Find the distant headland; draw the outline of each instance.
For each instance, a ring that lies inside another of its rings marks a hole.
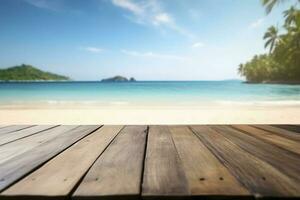
[[[132,77],[129,79],[125,77],[121,76],[117,75],[119,76],[109,77],[111,78],[102,79],[101,82],[135,82],[136,80],[136,79]]]
[[[43,71],[30,65],[23,64],[21,65],[12,67],[4,69],[0,69],[0,81],[66,81],[70,80],[70,78],[66,76],[56,74],[48,72]]]

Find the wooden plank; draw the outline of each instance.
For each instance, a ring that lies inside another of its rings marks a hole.
[[[255,125],[254,127],[270,132],[274,133],[280,136],[285,137],[289,139],[294,140],[300,142],[300,134],[295,132],[294,132],[284,129],[273,126],[267,125]]]
[[[0,145],[6,144],[14,141],[20,139],[30,136],[43,131],[56,127],[57,126],[51,125],[44,125],[40,126],[35,126],[24,129],[19,131],[13,132],[8,134],[0,135]]]
[[[148,137],[147,149],[146,154],[144,172],[142,188],[142,194],[143,198],[151,198],[155,197],[157,198],[179,196],[188,196],[190,193],[187,180],[184,172],[183,167],[175,146],[173,142],[171,134],[167,126],[150,126]]]
[[[11,125],[0,125],[0,129],[2,129],[2,128],[10,126]]]
[[[299,134],[300,132],[300,125],[273,125],[271,126],[277,127],[291,131],[295,132]]]
[[[147,126],[126,126],[119,134],[94,164],[78,187],[73,195],[73,199],[82,199],[101,198],[99,199],[114,197],[118,198],[122,197],[131,198],[139,198],[143,164],[146,140],[147,132],[146,134]]]
[[[87,171],[93,163],[119,132],[123,126],[104,126],[90,135],[81,140],[48,162],[40,168],[31,174],[4,191],[1,195],[7,198],[8,197],[18,196],[20,198],[24,197],[33,198],[36,196],[43,197],[42,199],[58,197],[66,197],[71,192],[74,187]]]
[[[262,140],[256,138],[243,132],[239,131],[228,126],[213,126],[212,128],[214,129],[244,150],[253,155],[267,162],[287,175],[291,178],[300,183],[300,166],[299,168],[300,161],[300,157],[295,154],[278,147]]]
[[[186,126],[169,126],[175,145],[183,165],[184,170],[187,177],[188,184],[191,195],[196,196],[241,196],[249,196],[250,194],[230,173],[224,165],[219,162],[219,161],[207,148],[191,130]]]
[[[0,164],[5,162],[25,152],[35,148],[47,142],[52,139],[65,133],[79,126],[60,126],[55,128],[54,128],[29,137],[18,140],[13,142],[14,143],[9,143],[5,145],[0,146]]]
[[[6,162],[0,164],[0,191],[1,191],[29,173],[70,146],[90,133],[100,126],[80,126],[76,128],[59,135],[56,137],[43,143],[35,148],[23,153],[11,159]]]
[[[276,145],[282,148],[298,154],[300,154],[300,143],[296,141],[291,140],[284,137],[279,136],[273,133],[266,131],[253,127],[246,125],[233,125],[233,127],[246,133],[250,135],[252,135],[258,138]]]
[[[228,167],[231,173],[235,175],[242,184],[257,197],[265,196],[266,197],[300,197],[300,187],[298,187],[297,183],[284,174],[280,171],[269,164],[260,159],[245,151],[222,135],[216,131],[206,126],[192,126],[193,131],[198,135],[201,140],[218,158],[222,162]]]
[[[0,135],[9,133],[17,131],[28,128],[33,126],[35,125],[14,125],[12,126],[7,126],[0,129]]]

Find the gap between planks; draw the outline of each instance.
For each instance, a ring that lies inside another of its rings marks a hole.
[[[6,162],[0,164],[0,179],[2,180],[0,183],[0,191],[2,191],[11,185],[27,175],[40,167],[45,163],[46,163],[50,160],[81,139],[90,134],[99,128],[101,126],[79,126],[72,129],[68,132],[64,132],[64,134],[57,136],[41,145],[37,148],[31,149],[11,159]]]
[[[14,196],[25,197],[44,196],[44,199],[64,196],[68,196],[81,180],[94,163],[119,133],[123,126],[104,126],[82,139],[78,141],[73,145],[49,161],[41,167],[3,192],[2,195],[9,197]],[[81,165],[76,165],[79,161]]]
[[[191,133],[185,128],[190,129],[186,126],[169,126],[165,127],[155,126],[151,126],[146,128],[146,135],[144,147],[144,153],[142,157],[142,163],[140,177],[139,193],[140,194],[136,193],[132,196],[133,195],[126,195],[124,196],[124,194],[119,195],[111,196],[110,197],[129,197],[140,198],[142,195],[142,198],[151,198],[156,197],[160,199],[162,197],[172,197],[172,195],[173,194],[161,192],[163,193],[157,195],[149,194],[145,193],[145,189],[143,189],[144,183],[146,179],[144,176],[145,176],[145,172],[147,167],[146,163],[147,161],[147,152],[149,147],[148,144],[150,142],[148,137],[151,129],[151,127],[157,128],[163,130],[163,132],[166,132],[171,135],[171,140],[169,139],[168,138],[169,142],[173,142],[174,146],[170,149],[174,148],[175,149],[175,154],[177,154],[181,166],[179,170],[183,170],[183,176],[185,177],[185,181],[183,181],[185,185],[182,194],[177,194],[179,195],[175,198],[182,196],[180,195],[187,195],[185,196],[194,195],[199,195],[203,197],[208,196],[214,196],[213,192],[212,188],[207,188],[206,195],[204,194],[205,188],[196,189],[195,188],[197,188],[197,182],[196,184],[191,181],[191,179],[192,175],[188,175],[187,170],[189,168],[194,168],[190,166],[189,166],[182,155],[186,155],[185,148],[182,148],[186,146],[187,145],[182,144],[182,143],[180,136],[179,138],[180,134],[178,136],[178,130],[179,130],[183,132]],[[73,198],[78,199],[82,199],[97,198],[100,196],[103,198],[109,197],[108,195],[81,195],[80,194],[76,196],[75,194],[78,189],[88,174],[89,172],[95,164],[97,160],[101,158],[103,153],[106,151],[113,142],[119,135],[117,135],[107,146],[95,161],[90,166],[87,170],[86,173],[83,173],[84,177],[80,178],[75,185],[72,185],[73,189],[68,189],[69,193],[74,194]],[[47,162],[41,167],[29,175],[30,176],[49,164],[54,160],[65,153],[74,146],[70,145],[72,146],[68,147],[60,153],[53,158]],[[215,156],[216,151],[212,150],[209,145],[208,147],[207,145],[206,147],[207,143],[203,143],[207,149],[208,149],[210,154],[214,156],[217,161],[218,163],[220,158],[219,155]],[[11,194],[13,197],[18,194],[13,194],[13,192],[9,195],[9,191],[13,191],[14,191],[13,188],[24,180],[26,180],[27,176],[16,184],[12,186],[12,190],[9,189],[4,191],[4,193],[7,192],[9,197]],[[197,130],[196,133],[192,131],[193,134],[188,136],[188,138],[192,138],[195,136],[197,140],[197,142],[195,141],[196,143],[200,142],[200,144],[202,143],[202,139],[198,137]],[[253,189],[252,191],[254,195],[262,196],[269,195],[266,193],[260,192],[256,193]],[[228,176],[229,175],[226,175],[222,174],[223,173],[227,174],[227,172],[222,172],[222,170],[221,169],[221,176],[217,174],[216,173],[216,177],[226,177],[226,181]],[[247,192],[242,189],[239,191],[239,188],[233,188],[237,190],[237,195],[240,191],[243,195],[247,195]],[[61,196],[61,194],[55,194],[54,196],[57,198],[65,197],[65,194]],[[89,136],[87,136],[82,139],[80,139],[74,144],[79,143],[83,140]],[[34,197],[46,197],[44,196],[40,196],[40,194],[34,194]],[[247,185],[244,181],[240,181],[239,177],[239,182],[243,183],[243,185]],[[223,192],[226,192],[230,193],[230,187],[228,191],[224,190]],[[243,186],[238,186],[238,182],[236,187],[240,187],[243,188]],[[225,163],[226,170],[224,171],[226,171],[228,167]],[[293,191],[293,186],[292,188],[288,191]],[[265,140],[261,140],[261,142],[266,142]],[[194,157],[195,155],[192,156],[196,159],[199,159],[196,157]],[[190,186],[190,185],[194,185],[194,188]],[[220,162],[221,165],[223,165],[223,162]],[[176,159],[178,158],[175,158],[175,162],[177,162]],[[26,190],[23,191],[30,193]],[[236,175],[236,172],[232,174]],[[18,191],[16,189],[17,187],[16,186],[15,191]],[[168,192],[168,189],[164,190]],[[36,185],[40,188],[41,186]],[[217,187],[221,187],[219,186],[214,186]],[[212,192],[208,192],[211,190]],[[209,178],[207,181],[210,180]],[[218,198],[218,195],[214,195],[217,196]],[[229,171],[232,172],[232,170]],[[193,188],[193,190],[190,189]],[[48,196],[51,197],[51,195]],[[100,130],[102,129],[97,129]],[[215,162],[214,160],[213,163]],[[23,195],[25,194],[20,194]]]

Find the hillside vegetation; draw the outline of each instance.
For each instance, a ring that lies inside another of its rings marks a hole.
[[[48,72],[45,72],[34,67],[30,65],[29,65],[21,64],[23,65],[11,67],[6,69],[0,69],[0,80],[3,81],[34,81],[53,80],[60,80],[58,81],[65,80],[70,80],[70,78],[65,76],[60,75]]]

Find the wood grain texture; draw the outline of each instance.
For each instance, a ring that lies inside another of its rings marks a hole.
[[[60,126],[55,128],[54,128],[26,138],[21,139],[5,145],[0,146],[0,164],[5,162],[32,149],[33,149],[54,138],[79,126]]]
[[[229,140],[221,134],[214,130],[206,126],[192,126],[193,131],[198,135],[201,140],[227,167],[238,179],[243,185],[257,197],[262,197],[260,196],[269,197],[300,197],[300,189],[295,181],[294,181],[280,171],[269,164],[247,152]]]
[[[30,136],[34,134],[36,134],[43,131],[56,127],[57,126],[51,125],[42,125],[38,126],[35,126],[31,127],[21,130],[14,132],[12,132],[8,134],[0,135],[0,146],[4,144],[6,144],[14,141],[20,139]]]
[[[167,126],[150,126],[148,135],[148,139],[146,155],[145,162],[143,183],[142,188],[142,194],[143,198],[161,197],[182,196],[186,196],[190,195],[188,184],[183,168],[181,161],[176,150],[176,148],[173,142],[171,134]]]
[[[258,138],[276,145],[280,147],[295,153],[300,154],[300,143],[296,141],[289,139],[286,138],[273,133],[250,126],[246,125],[233,125],[233,127],[246,133],[250,135],[252,135]]]
[[[280,136],[285,137],[289,139],[294,140],[300,142],[300,134],[295,132],[280,128],[274,126],[266,125],[255,125],[254,127],[270,132],[274,133]]]
[[[215,196],[241,196],[250,195],[248,191],[235,179],[223,164],[222,164],[187,126],[169,126],[175,145],[183,165],[184,170],[187,178],[189,188],[191,195],[206,196],[212,195]]]
[[[96,161],[73,194],[72,198],[77,199],[88,199],[93,198],[104,199],[107,197],[114,197],[118,198],[122,197],[131,198],[139,198],[143,164],[145,146],[147,133],[146,134],[147,126],[126,126],[118,135],[99,158]]]
[[[51,198],[63,196],[67,197],[71,192],[74,187],[94,162],[124,126],[104,126],[75,144],[51,160],[34,172],[4,191],[1,195],[8,197],[9,196],[29,197],[34,198],[34,196],[38,196],[46,198]]]
[[[251,154],[267,162],[291,178],[298,182],[300,188],[300,166],[299,168],[300,161],[300,157],[295,154],[290,152],[264,141],[227,126],[212,126],[212,128],[232,142],[236,144],[241,148]]]
[[[10,126],[11,125],[0,125],[0,129]]]
[[[11,159],[6,162],[0,164],[0,191],[1,191],[15,182],[35,169],[45,162],[47,161],[61,152],[99,127],[100,126],[79,126],[55,137],[53,139],[49,140],[38,146]]]
[[[271,126],[277,127],[283,129],[284,129],[295,132],[299,134],[300,132],[300,125],[273,125]]]
[[[38,130],[43,128],[36,126],[22,127],[13,125],[0,128],[6,129],[0,137],[0,199],[31,200],[60,199],[184,199],[230,199],[251,198],[253,194],[255,197],[300,198],[300,155],[294,151],[288,150],[291,146],[288,141],[294,142],[292,147],[296,148],[295,143],[299,143],[298,137],[299,133],[295,129],[296,125],[256,125],[244,126],[248,129],[241,130],[230,125],[188,126],[151,126],[147,135],[147,126],[93,126],[59,126],[36,133],[32,130]],[[12,140],[7,143],[1,145],[4,140]]]
[[[13,125],[11,126],[6,126],[0,129],[0,135],[1,135],[17,131],[28,128],[33,126],[35,125]]]

